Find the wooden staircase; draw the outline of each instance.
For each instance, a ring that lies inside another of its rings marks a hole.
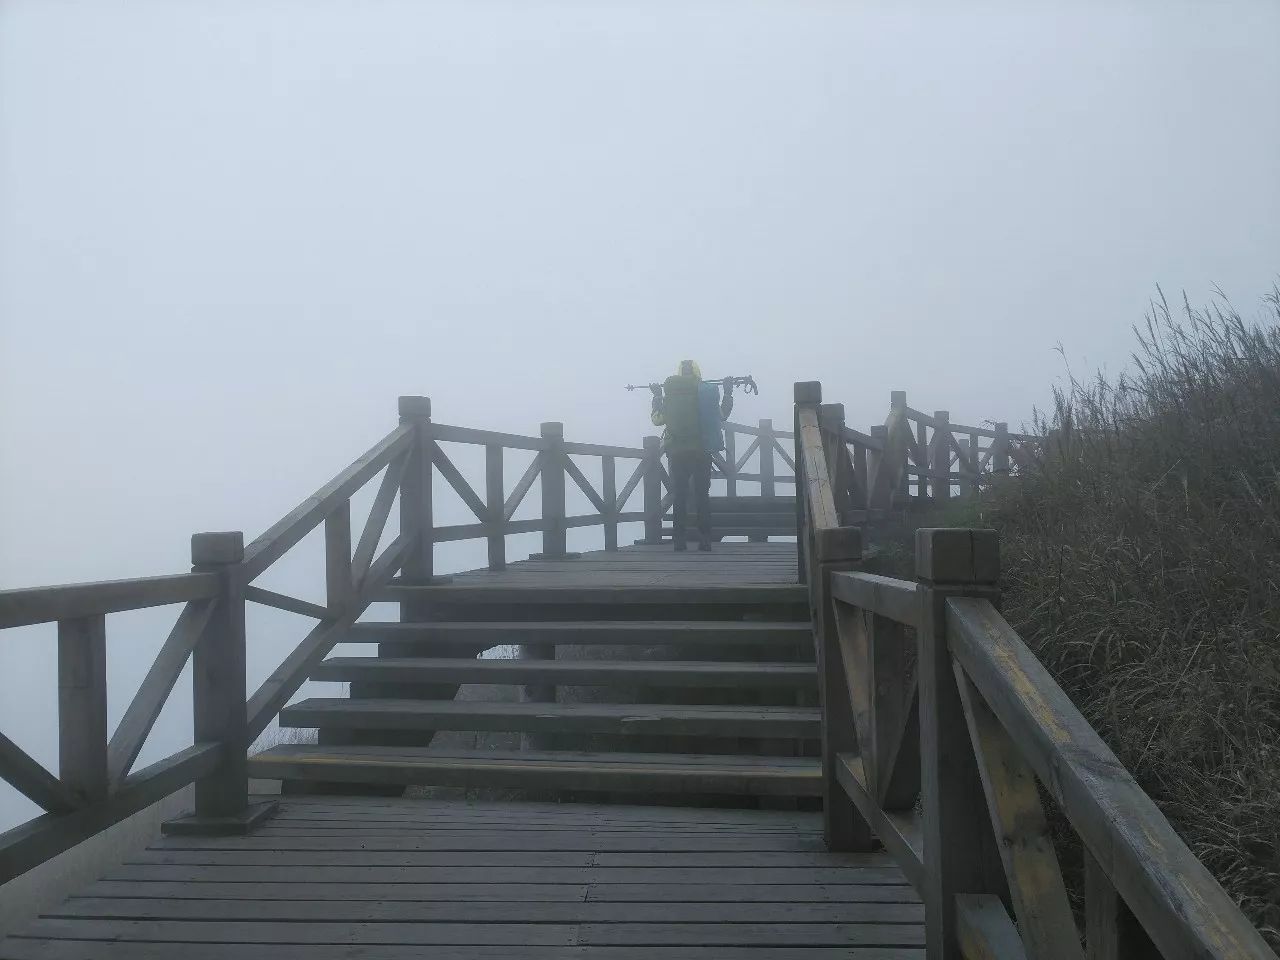
[[[418,785],[553,792],[563,796],[587,793],[796,797],[817,795],[821,774],[815,755],[821,729],[811,631],[803,590],[794,584],[717,582],[715,554],[684,561],[700,582],[688,586],[652,581],[643,563],[611,576],[585,557],[545,587],[525,587],[517,573],[473,589],[466,577],[433,588],[394,584],[390,591],[422,622],[357,624],[344,641],[376,646],[375,656],[331,656],[311,669],[311,679],[350,683],[350,697],[306,699],[281,711],[281,727],[318,729],[318,744],[280,744],[250,759],[253,776],[285,780],[295,790],[323,784],[325,791]],[[439,731],[520,735],[521,749],[458,749],[436,742]],[[483,684],[489,699],[470,699],[467,684]],[[540,564],[513,564],[536,582]],[[773,547],[780,557],[793,547]]]

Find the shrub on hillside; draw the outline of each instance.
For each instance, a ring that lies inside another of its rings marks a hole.
[[[1265,299],[1262,319],[1248,323],[1224,303],[1175,315],[1161,297],[1137,333],[1138,347],[1130,373],[1071,384],[1056,393],[1053,411],[1037,424],[1048,440],[1043,468],[1008,482],[984,505],[985,520],[1001,531],[1005,614],[1194,850],[1275,946],[1280,945],[1280,287]]]

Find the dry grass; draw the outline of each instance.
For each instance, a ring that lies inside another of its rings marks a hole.
[[[1280,295],[1280,288],[1266,298],[1259,322],[1247,322],[1224,301],[1199,311],[1184,302],[1178,316],[1161,296],[1140,328],[1132,372],[1119,377],[1069,383],[1037,426],[1052,439],[1042,471],[1010,482],[984,503],[984,518],[1002,533],[1005,614],[1206,865],[1275,946],[1280,946]]]

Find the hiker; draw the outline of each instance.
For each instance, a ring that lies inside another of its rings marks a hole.
[[[663,445],[667,455],[674,516],[674,549],[679,552],[687,549],[686,533],[690,483],[695,492],[701,551],[711,551],[710,487],[712,454],[724,450],[723,421],[730,415],[733,405],[732,380],[724,381],[722,399],[714,383],[703,383],[697,362],[683,359],[678,366],[676,375],[668,378],[663,385],[651,385],[653,396],[651,418],[654,425],[664,427]]]

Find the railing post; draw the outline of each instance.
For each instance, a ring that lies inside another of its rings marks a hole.
[[[59,779],[88,803],[106,798],[109,784],[108,761],[105,615],[95,615],[75,619],[58,621],[57,634],[58,662]]]
[[[858,527],[843,526],[814,531],[814,559],[818,568],[810,589],[813,622],[816,635],[817,661],[822,719],[822,775],[824,838],[829,849],[840,851],[868,851],[875,848],[877,841],[869,825],[846,793],[837,776],[840,753],[854,754],[858,752],[857,730],[851,707],[845,664],[839,638],[839,626],[831,591],[831,574],[856,568],[862,556],[861,532]]]
[[[949,423],[949,411],[939,410],[934,413],[935,424],[929,471],[932,476],[932,499],[934,506],[945,506],[950,499],[951,449],[951,435]]]
[[[725,459],[727,470],[725,476],[727,497],[737,497],[736,443],[735,434],[732,428],[726,425],[724,429]]]
[[[900,469],[898,489],[905,501],[910,495],[910,480],[908,466],[911,459],[909,449],[904,445],[901,464],[882,463],[882,467],[886,467],[891,470]],[[891,391],[891,418],[895,412],[899,415],[902,430],[910,431],[910,427],[907,417],[907,396],[905,391]],[[893,493],[889,492],[889,501],[885,506],[891,507],[893,503]]]
[[[605,502],[606,510],[604,521],[604,542],[606,551],[616,551],[618,547],[618,516],[616,478],[616,458],[610,454],[601,457],[602,481],[601,499]]]
[[[794,382],[793,389],[794,402],[793,419],[793,458],[795,465],[795,509],[796,513],[798,581],[802,584],[809,583],[808,558],[809,541],[811,537],[807,507],[806,494],[807,483],[804,471],[804,461],[799,413],[802,406],[810,405],[815,406],[821,403],[821,383],[817,381]]]
[[[275,801],[250,805],[248,797],[248,736],[246,670],[245,583],[240,567],[244,557],[244,535],[240,531],[200,533],[191,536],[192,571],[220,574],[221,586],[207,625],[192,653],[192,675],[195,743],[218,742],[223,748],[220,762],[213,772],[195,781],[194,814],[163,824],[166,834],[244,834],[276,811]]]
[[[774,463],[774,435],[772,419],[761,419],[758,424],[759,434],[759,476],[760,494],[762,498],[776,496],[776,489]],[[768,542],[767,535],[753,534],[748,537],[749,542]]]
[[[431,421],[431,401],[427,397],[401,396],[398,405],[400,424],[414,426],[407,464],[401,480],[399,514],[401,536],[417,536],[416,544],[406,557],[401,570],[403,581],[422,584],[431,583],[433,576],[433,516],[432,493],[433,474],[430,427]]]
[[[1007,886],[953,670],[946,632],[945,604],[950,597],[975,596],[998,601],[999,559],[998,536],[993,530],[927,528],[916,531],[916,567],[921,616],[917,632],[924,871],[922,895],[926,911],[926,960],[959,960],[955,898],[957,894],[995,894],[1007,897]]]
[[[645,455],[642,487],[645,534],[642,543],[651,544],[659,544],[662,540],[662,522],[661,439],[656,436],[646,436],[643,440]]]
[[[993,441],[993,450],[991,460],[993,472],[1007,475],[1010,469],[1008,425],[1006,422],[997,422],[995,426],[995,437]]]
[[[850,479],[845,461],[846,446],[844,442],[845,416],[844,404],[839,403],[822,403],[819,408],[820,425],[822,429],[824,450],[837,510],[841,518],[841,524],[845,523],[845,516],[851,507],[849,488]]]
[[[487,523],[488,528],[487,539],[488,569],[496,571],[506,569],[504,519],[505,499],[504,468],[504,448],[499,444],[487,444],[485,448],[486,456],[486,505],[488,514]]]
[[[543,549],[537,556],[541,558],[564,558],[567,552],[565,478],[563,427],[562,422],[543,422],[539,433],[547,445],[541,454],[543,461],[540,481],[542,505],[542,533]]]
[[[888,434],[886,425],[872,425],[869,431],[870,436],[881,444],[879,449],[869,448],[867,452],[867,489],[866,508],[870,510],[878,508],[887,508],[891,505],[893,490],[884,490],[888,498],[888,502],[882,502],[876,498],[877,479],[882,469],[888,469],[888,464],[885,455],[888,444],[887,438]]]
[[[324,520],[326,567],[326,604],[331,611],[341,610],[350,599],[353,590],[352,573],[351,509],[349,500],[343,500]]]

